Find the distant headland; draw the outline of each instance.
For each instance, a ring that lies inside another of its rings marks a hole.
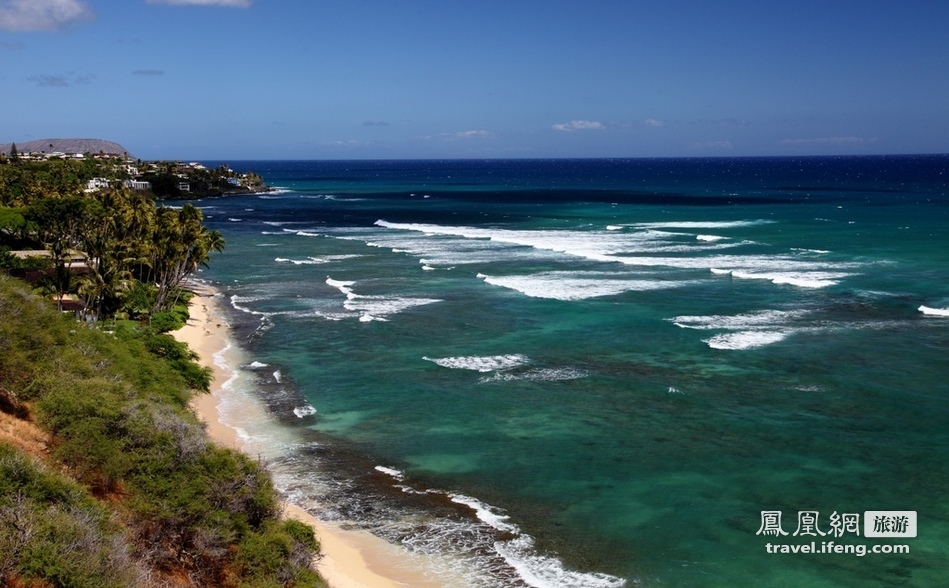
[[[132,157],[126,148],[116,142],[98,139],[74,138],[52,138],[34,140],[16,144],[17,150],[21,153],[60,154],[65,155],[90,154],[100,154]],[[8,153],[14,144],[9,142],[8,144],[0,144],[0,152]]]
[[[123,185],[128,188],[149,192],[157,199],[195,199],[236,194],[256,193],[270,191],[260,176],[252,172],[237,173],[224,164],[210,169],[197,162],[184,163],[179,161],[143,161],[134,157],[119,143],[100,139],[54,138],[15,143],[0,144],[0,163],[14,162],[27,164],[50,165],[58,161],[60,165],[72,166],[71,174],[82,180],[86,193]]]

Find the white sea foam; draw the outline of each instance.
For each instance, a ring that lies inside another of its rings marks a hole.
[[[328,277],[324,283],[337,289],[346,296],[346,301],[342,304],[345,309],[354,313],[358,313],[359,322],[388,321],[388,317],[414,307],[441,302],[441,299],[376,295],[359,295],[354,292],[353,287],[357,282],[351,281],[339,281]]]
[[[533,540],[529,535],[520,535],[514,539],[507,541],[500,541],[495,544],[496,551],[516,570],[523,581],[534,588],[621,588],[627,585],[626,580],[608,574],[579,572],[566,569],[560,560],[538,554]]]
[[[287,225],[300,224],[312,224],[307,221],[263,221],[263,225],[264,224],[276,227],[282,227]]]
[[[439,358],[422,357],[425,360],[435,363],[440,366],[453,369],[463,369],[472,370],[480,372],[488,372],[509,369],[527,364],[530,361],[528,357],[520,354],[511,354],[507,355],[483,356],[466,356]]]
[[[376,465],[374,469],[389,476],[394,478],[399,481],[404,480],[405,476],[404,472],[397,469],[387,467],[379,465]]]
[[[800,319],[808,315],[810,311],[802,310],[785,311],[781,310],[763,310],[751,313],[734,315],[684,315],[668,319],[681,328],[705,330],[727,329],[736,330],[746,330],[754,328],[769,328],[775,325],[784,325],[791,321]]]
[[[764,310],[752,313],[733,315],[681,316],[670,319],[676,326],[687,329],[708,330],[726,330],[731,332],[718,334],[702,340],[712,349],[735,350],[754,349],[779,342],[794,334],[816,330],[805,322],[810,312],[805,310]]]
[[[517,532],[520,530],[514,525],[507,522],[510,517],[501,513],[495,508],[469,496],[458,494],[450,494],[449,496],[452,501],[469,507],[474,510],[479,520],[498,530],[510,532]]]
[[[355,295],[344,303],[344,308],[351,311],[360,313],[359,320],[364,322],[377,321],[387,321],[389,316],[397,314],[411,308],[441,302],[440,299],[419,298],[409,297],[365,296]]]
[[[488,284],[515,290],[530,297],[543,298],[571,301],[615,295],[630,291],[645,291],[678,287],[689,283],[684,281],[631,279],[625,278],[625,274],[609,274],[593,272],[544,272],[539,274],[507,276],[492,276],[481,274],[476,275]]]
[[[253,310],[245,304],[263,300],[263,298],[242,296],[238,295],[234,295],[230,298],[230,302],[233,308],[245,313],[258,316],[267,316],[269,313]]]
[[[703,339],[712,349],[733,350],[741,350],[752,349],[761,347],[782,341],[790,335],[794,334],[795,330],[774,331],[770,330],[754,330],[750,331],[741,331],[716,335],[708,339]]]
[[[928,316],[949,317],[949,308],[934,308],[921,305],[918,309],[918,311]]]
[[[333,255],[317,257],[310,256],[305,259],[275,258],[275,262],[282,263],[290,263],[296,265],[318,265],[356,258],[361,256],[354,254],[347,254],[343,255]]]
[[[522,380],[527,381],[537,381],[550,382],[574,380],[584,378],[590,376],[589,372],[579,369],[566,367],[568,368],[546,368],[532,369],[520,372],[514,371],[502,371],[480,379],[480,383],[502,382]]]
[[[740,248],[750,243],[712,235],[691,235],[660,230],[666,228],[726,228],[771,223],[764,221],[642,223],[628,228],[637,229],[630,231],[604,230],[519,230],[437,225],[417,223],[396,223],[378,220],[376,226],[397,231],[415,232],[416,238],[397,232],[389,236],[370,236],[351,234],[343,237],[363,240],[371,245],[386,246],[420,256],[428,266],[483,263],[527,256],[545,256],[569,255],[593,261],[651,268],[668,267],[685,270],[710,270],[722,274],[729,273],[739,278],[760,279],[807,288],[821,288],[836,284],[842,279],[853,274],[851,270],[861,267],[860,263],[813,259],[798,253],[770,254],[714,254],[719,250]]]
[[[280,371],[281,370],[277,370],[272,373],[274,379],[278,384],[283,382],[282,381],[282,375]]]
[[[389,232],[381,233],[377,231],[372,233],[335,232],[333,236],[348,240],[359,240],[372,247],[387,248],[395,252],[408,254],[419,258],[420,263],[434,267],[441,267],[489,263],[513,257],[524,258],[550,258],[553,253],[524,246],[485,239],[470,239],[456,235],[407,232]]]
[[[326,278],[325,283],[330,286],[336,288],[348,296],[352,294],[352,290],[351,287],[356,283],[353,281],[343,281],[335,280],[329,277]]]
[[[629,255],[641,253],[676,253],[701,251],[737,246],[733,244],[708,245],[694,242],[682,242],[680,234],[651,230],[618,233],[613,231],[579,230],[517,230],[435,225],[418,223],[395,223],[380,220],[375,223],[379,227],[408,231],[414,231],[431,236],[450,236],[530,248],[585,258],[595,261],[626,263]]]
[[[268,364],[257,361],[253,362],[246,367],[248,367],[252,369],[258,369],[262,368],[269,367]]]
[[[659,222],[637,223],[634,226],[638,228],[659,229],[722,229],[755,226],[776,223],[772,220],[758,219],[754,220],[722,221],[675,221]]]
[[[841,279],[852,275],[851,273],[839,272],[822,272],[818,271],[804,272],[783,272],[757,273],[734,270],[730,272],[734,278],[745,279],[757,279],[768,280],[775,284],[786,284],[806,288],[822,288],[838,284]]]
[[[305,418],[306,416],[310,416],[317,413],[317,409],[311,405],[307,404],[301,407],[297,407],[293,409],[293,413],[299,418]]]

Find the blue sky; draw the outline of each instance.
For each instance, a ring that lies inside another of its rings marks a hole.
[[[0,143],[59,137],[100,138],[118,142],[145,159],[301,159],[738,156],[949,152],[949,1],[825,0],[821,2],[534,0],[0,0]]]

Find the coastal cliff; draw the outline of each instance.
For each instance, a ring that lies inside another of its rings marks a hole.
[[[326,586],[311,566],[318,546],[310,525],[280,518],[280,499],[266,471],[257,462],[240,453],[210,442],[201,424],[187,406],[194,395],[176,364],[192,361],[193,353],[173,339],[116,325],[111,331],[86,327],[57,313],[54,308],[15,279],[0,276],[0,388],[3,398],[0,413],[0,585],[119,586]]]

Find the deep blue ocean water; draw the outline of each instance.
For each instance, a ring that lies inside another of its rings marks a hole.
[[[949,580],[949,156],[847,158],[457,161],[229,162],[234,169],[259,172],[276,192],[201,201],[209,225],[225,234],[227,248],[201,276],[223,291],[258,394],[292,442],[273,443],[273,428],[243,431],[264,448],[283,490],[327,518],[345,521],[432,557],[434,573],[447,585],[482,586],[940,586]],[[834,537],[832,516],[873,510],[917,511],[918,537],[910,539],[872,539],[850,532]],[[842,546],[911,546],[905,554],[768,554],[766,543],[811,544],[831,540]],[[760,535],[764,511],[781,511],[785,537]],[[819,536],[794,535],[801,511],[817,511]]]

